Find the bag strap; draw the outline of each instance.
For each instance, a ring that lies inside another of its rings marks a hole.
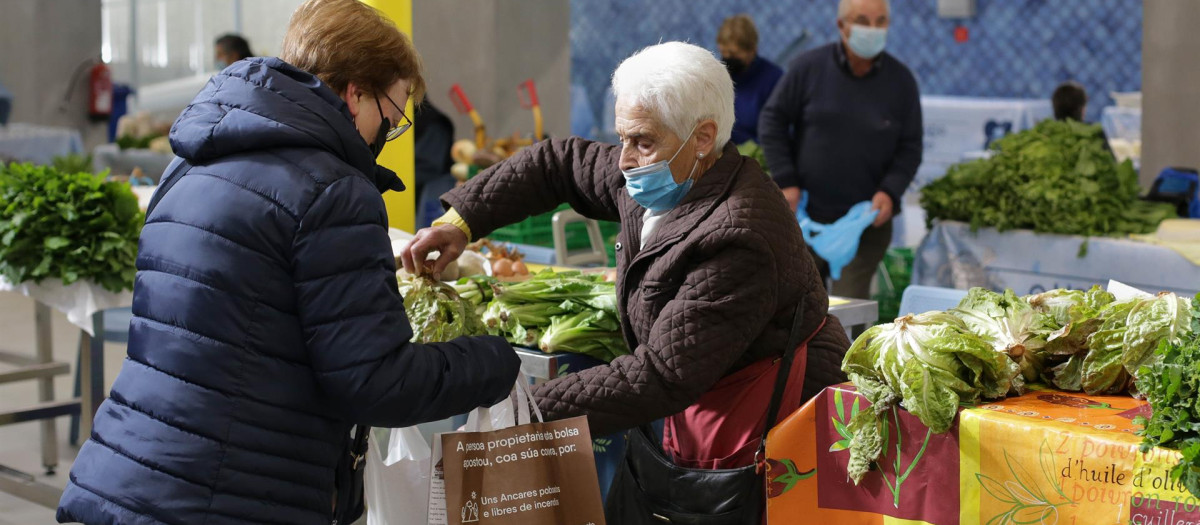
[[[765,441],[766,433],[777,418],[782,401],[783,394],[790,376],[791,367],[794,361],[796,348],[802,343],[800,332],[803,314],[803,300],[801,300],[796,307],[787,345],[777,374],[772,397],[768,406],[766,428],[763,435]]]
[[[761,469],[762,459],[765,455],[766,442],[768,434],[775,424],[781,407],[783,395],[786,389],[796,351],[801,344],[806,344],[818,332],[823,328],[824,322],[806,338],[802,332],[804,308],[804,301],[802,298],[796,307],[788,341],[776,378],[771,400],[768,406],[767,415],[760,441],[759,447],[755,455],[755,464],[757,469]]]
[[[181,157],[176,157],[176,162],[173,169],[169,169],[161,179],[159,188],[155,191],[147,208],[145,215],[148,217],[156,207],[165,194],[181,179],[183,174],[193,166],[189,162]]]
[[[351,449],[351,455],[353,459],[351,470],[356,471],[361,467],[368,449],[368,437],[372,428],[364,425],[355,425],[355,432]]]

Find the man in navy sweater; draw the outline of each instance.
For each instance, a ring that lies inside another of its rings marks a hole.
[[[909,69],[884,50],[891,6],[887,0],[840,0],[837,20],[841,41],[811,50],[793,61],[762,111],[759,122],[759,136],[771,173],[794,210],[799,204],[802,190],[810,193],[806,212],[816,222],[831,223],[844,215],[856,203],[869,200],[879,213],[873,225],[863,233],[857,254],[830,291],[837,296],[868,298],[871,280],[891,241],[893,215],[899,212],[900,200],[921,162],[923,133],[918,86]],[[828,265],[817,258],[824,272]]]
[[[720,28],[717,37],[718,50],[733,80],[735,89],[735,120],[731,138],[734,144],[740,144],[752,140],[757,141],[757,130],[760,112],[784,73],[777,65],[757,55],[758,34],[753,21],[748,15],[740,14],[726,19]]]

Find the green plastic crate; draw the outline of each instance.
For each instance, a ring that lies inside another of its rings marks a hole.
[[[563,205],[553,211],[548,213],[531,217],[521,222],[500,228],[487,237],[495,241],[523,244],[553,248],[552,219],[555,212],[571,209],[568,205]],[[585,224],[581,223],[568,224],[565,230],[567,250],[583,250],[591,247]],[[615,244],[620,228],[618,223],[602,221],[599,224],[609,258],[609,266],[615,266]]]
[[[910,248],[891,248],[887,252],[878,270],[878,290],[873,298],[879,303],[879,323],[885,323],[891,322],[897,317],[903,292],[911,282],[911,278],[914,261],[914,250]]]

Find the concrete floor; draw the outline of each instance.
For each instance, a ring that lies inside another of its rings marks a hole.
[[[38,481],[58,487],[65,486],[70,468],[78,449],[68,445],[69,417],[57,418],[59,465],[56,476],[46,476],[41,463],[40,422],[33,422],[0,426],[0,465],[36,476]],[[0,292],[0,348],[12,352],[19,352],[34,355],[34,302],[20,294]],[[0,525],[38,525],[55,523],[55,510],[0,492]],[[79,335],[79,329],[68,322],[65,316],[55,310],[52,314],[53,355],[56,361],[71,363],[73,374]],[[36,383],[32,381],[0,384],[0,412],[33,404],[37,398]],[[105,344],[105,393],[109,390],[126,356],[125,344]],[[73,375],[65,375],[55,378],[55,399],[71,398],[73,386]],[[427,438],[435,432],[451,431],[450,421],[443,421],[420,426]],[[8,365],[0,364],[0,370]]]

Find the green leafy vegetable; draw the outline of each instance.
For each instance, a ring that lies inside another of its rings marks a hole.
[[[52,159],[52,166],[57,170],[64,173],[93,173],[93,157],[89,155],[70,154],[65,156],[57,156]]]
[[[982,398],[993,399],[1005,397],[1021,374],[1018,365],[1006,355],[993,349],[992,345],[970,331],[960,318],[942,311],[901,317],[893,323],[879,325],[867,330],[854,343],[845,356],[842,367],[859,390],[872,404],[872,410],[860,413],[857,420],[851,422],[851,478],[859,483],[867,471],[867,466],[879,459],[876,453],[880,423],[878,417],[899,403],[935,433],[945,432],[951,427],[960,403],[973,403]]]
[[[607,362],[630,352],[621,332],[616,300],[615,283],[604,281],[600,275],[585,275],[579,272],[555,272],[546,270],[523,282],[493,285],[494,298],[483,314],[483,320],[491,334],[504,336],[514,344],[539,348],[546,352],[570,352],[588,355]]]
[[[585,310],[574,314],[554,317],[549,326],[540,337],[539,348],[546,353],[567,352],[585,354],[608,363],[617,357],[628,353],[620,328],[619,320],[613,313],[602,310]]]
[[[102,181],[105,174],[95,175],[85,172],[64,172],[51,167],[16,163],[0,167],[0,275],[14,283],[29,281],[39,283],[48,278],[56,278],[68,285],[80,280],[92,281],[113,293],[132,288],[136,269],[137,243],[144,220],[136,198],[126,184]]]
[[[1115,300],[1114,296],[1098,286],[1094,286],[1086,292],[1077,290],[1052,290],[1039,294],[1026,297],[1026,299],[1035,310],[1044,314],[1044,329],[1048,332],[1045,353],[1054,357],[1057,363],[1064,356],[1070,356],[1088,350],[1088,337],[1100,327],[1102,309]]]
[[[765,156],[765,152],[757,142],[753,140],[749,140],[737,146],[739,154],[756,160],[764,173],[769,174],[769,170]]]
[[[948,312],[961,319],[971,332],[990,344],[994,350],[1006,354],[1020,366],[1022,377],[1013,382],[1014,393],[1023,393],[1025,381],[1037,381],[1041,376],[1044,357],[1040,354],[1046,345],[1046,336],[1043,330],[1045,317],[1009,289],[1002,294],[981,288],[972,288],[958,306]]]
[[[401,294],[403,296],[406,310],[413,328],[413,335],[411,341],[421,343],[446,342],[462,336],[486,334],[485,326],[476,311],[476,305],[460,297],[453,287],[426,276],[416,277],[409,276],[398,281]]]
[[[137,137],[130,135],[124,135],[117,138],[116,143],[121,150],[128,149],[148,149],[152,141],[162,135],[149,135],[141,137]]]
[[[1190,315],[1190,336],[1175,342],[1163,339],[1155,349],[1156,358],[1140,369],[1137,381],[1138,390],[1145,395],[1152,408],[1151,418],[1139,417],[1134,421],[1144,427],[1139,433],[1144,439],[1141,448],[1144,453],[1157,445],[1181,450],[1181,460],[1171,471],[1172,478],[1181,482],[1195,497],[1200,498],[1200,365],[1200,294],[1192,300]]]
[[[1100,126],[1070,121],[1044,120],[1032,129],[1006,136],[992,144],[993,157],[953,165],[945,176],[929,184],[922,190],[921,203],[930,222],[937,219],[967,222],[974,228],[992,227],[1002,231],[1012,229],[1030,229],[1034,231],[1089,236],[1107,236],[1154,232],[1162,220],[1176,216],[1170,205],[1140,201],[1137,176],[1129,160],[1118,165],[1105,147]],[[1081,247],[1080,257],[1086,254],[1086,247]]]
[[[1131,385],[1132,379],[1143,366],[1154,363],[1156,357],[1153,351],[1163,339],[1175,345],[1185,335],[1191,331],[1188,322],[1189,305],[1187,299],[1170,293],[1164,293],[1152,298],[1129,300],[1111,303],[1101,312],[1102,324],[1088,339],[1088,352],[1082,364],[1082,389],[1090,395],[1121,393]]]

